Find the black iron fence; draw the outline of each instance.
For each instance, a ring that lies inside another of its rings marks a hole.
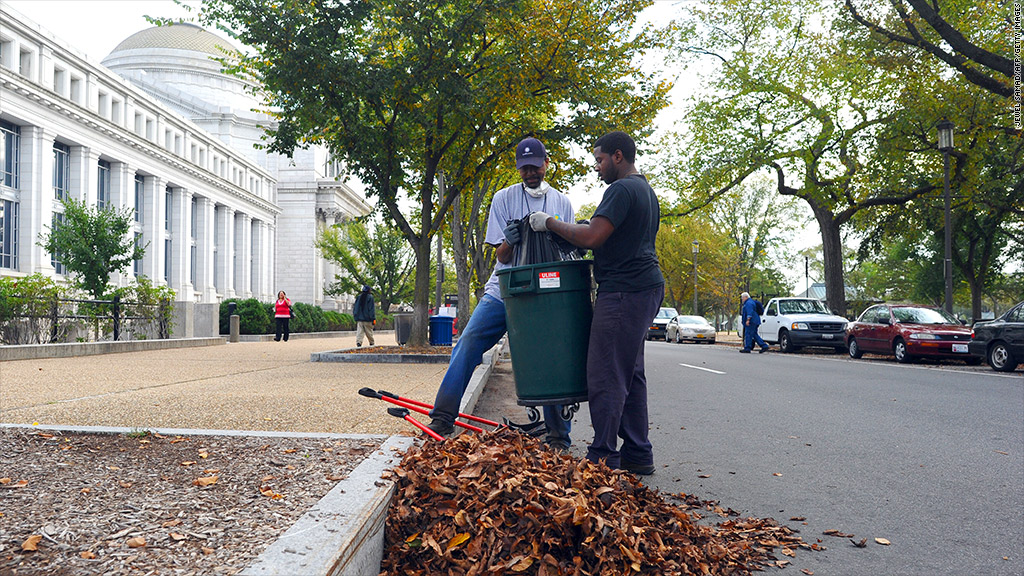
[[[121,340],[126,328],[130,328],[135,338],[146,338],[150,335],[160,339],[169,339],[172,304],[167,298],[154,303],[129,302],[123,301],[116,295],[111,300],[88,299],[27,297],[14,295],[5,297],[9,300],[1,309],[7,313],[0,314],[0,338],[5,344],[50,343],[66,341],[76,329],[94,333],[97,340],[105,340],[109,334],[113,341]]]

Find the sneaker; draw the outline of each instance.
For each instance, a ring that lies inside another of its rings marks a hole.
[[[739,353],[743,353],[747,354],[751,353],[751,350],[745,349],[741,349],[740,348]]]
[[[561,454],[565,454],[569,453],[570,445],[565,441],[561,439],[556,439],[549,441],[545,440],[545,445],[550,449],[556,452]]]
[[[362,344],[361,343],[357,343],[356,346],[358,348],[362,346]]]
[[[759,350],[759,354],[762,353],[769,352],[770,348],[766,346],[764,347],[763,347]]]
[[[636,464],[623,461],[620,468],[639,476],[646,476],[654,474],[655,468],[653,464]]]
[[[441,436],[448,436],[454,432],[454,424],[438,418],[433,418],[427,426],[429,429]]]

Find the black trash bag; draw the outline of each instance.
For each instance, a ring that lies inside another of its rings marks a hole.
[[[579,260],[580,256],[576,247],[572,245],[557,235],[550,232],[536,232],[529,226],[529,215],[521,219],[509,221],[508,224],[517,224],[522,240],[513,248],[513,266],[519,266],[569,260]]]

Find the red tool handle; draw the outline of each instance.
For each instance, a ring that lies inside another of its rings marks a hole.
[[[407,403],[401,400],[381,395],[381,399],[383,400],[419,413],[429,416],[429,411]],[[454,424],[469,430],[480,433],[485,431],[481,428],[456,420]]]
[[[432,409],[433,405],[418,401],[402,397],[392,393],[382,390],[376,392],[383,398],[389,398],[396,399],[411,405],[420,406],[425,408]],[[459,412],[458,416],[466,419],[472,421],[495,427],[501,427],[502,425],[496,422],[483,418]]]

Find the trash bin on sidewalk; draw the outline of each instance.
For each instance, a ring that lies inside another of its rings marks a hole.
[[[393,315],[395,331],[395,337],[398,345],[403,346],[407,343],[410,337],[411,333],[413,318],[413,313],[397,313]]]
[[[587,400],[586,364],[590,330],[593,315],[591,260],[569,260],[521,266],[499,270],[498,275],[501,293],[505,303],[508,335],[518,402],[522,406],[569,405]]]
[[[429,344],[432,346],[452,346],[453,322],[454,318],[449,316],[431,316],[429,326]]]

